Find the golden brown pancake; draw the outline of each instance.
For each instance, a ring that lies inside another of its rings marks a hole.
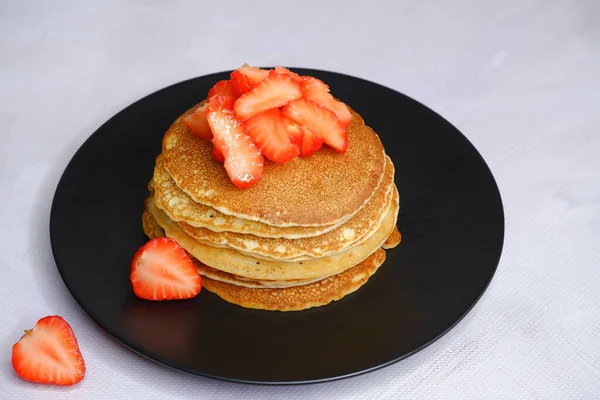
[[[400,244],[401,240],[402,237],[400,232],[396,226],[393,231],[390,235],[385,242],[382,247],[387,250],[395,247]]]
[[[353,292],[366,283],[369,278],[376,272],[378,268],[385,260],[385,250],[379,249],[357,265],[341,273],[310,284],[287,288],[248,288],[203,277],[203,287],[229,302],[248,308],[284,311],[297,311],[325,305],[331,302],[336,301]]]
[[[308,279],[332,275],[343,271],[361,262],[383,245],[394,229],[398,210],[398,194],[394,186],[394,195],[386,216],[378,229],[372,236],[362,243],[337,254],[305,261],[293,262],[263,260],[244,254],[232,249],[218,248],[198,242],[187,234],[163,212],[153,205],[153,201],[148,201],[149,210],[156,220],[159,226],[165,230],[166,236],[174,239],[187,251],[200,261],[209,266],[239,276],[257,280],[285,280]]]
[[[154,217],[149,210],[149,203],[153,199],[150,197],[145,200],[143,213],[142,216],[142,225],[144,233],[151,239],[158,237],[166,236],[164,230],[159,226]]]
[[[195,106],[178,118],[164,136],[162,152],[165,168],[179,187],[197,202],[212,207],[225,214],[277,226],[320,226],[334,224],[357,213],[369,200],[377,189],[382,178],[385,164],[384,149],[377,135],[354,111],[350,110],[353,117],[347,130],[349,143],[346,153],[340,154],[326,146],[308,158],[297,157],[284,165],[266,162],[262,178],[252,187],[240,190],[231,183],[223,166],[211,157],[211,144],[193,136],[183,122],[183,118],[194,111]]]
[[[367,204],[355,215],[337,228],[322,235],[298,239],[264,238],[251,235],[226,232],[214,232],[208,229],[192,227],[184,222],[179,222],[179,226],[188,234],[200,242],[217,247],[232,248],[246,254],[259,258],[275,260],[288,260],[301,261],[325,256],[338,253],[350,247],[361,243],[377,230],[385,216],[385,207],[391,202],[394,169],[390,159],[386,164],[385,175],[378,190]],[[288,228],[279,228],[283,230]]]
[[[184,222],[193,227],[205,228],[215,232],[227,232],[252,235],[269,238],[277,238],[296,239],[321,235],[334,229],[346,221],[346,219],[331,225],[308,227],[299,226],[281,227],[266,224],[256,221],[252,221],[221,213],[213,208],[196,202],[186,193],[179,188],[163,166],[162,156],[158,156],[156,163],[153,180],[150,184],[155,190],[155,204],[169,216],[173,221]]]
[[[237,276],[217,269],[211,268],[200,262],[191,256],[195,263],[197,271],[204,277],[207,277],[213,280],[219,281],[245,287],[254,288],[283,288],[299,286],[319,281],[329,276],[327,276],[303,280],[288,280],[286,281],[282,280],[278,281],[274,280],[253,280],[246,278]]]

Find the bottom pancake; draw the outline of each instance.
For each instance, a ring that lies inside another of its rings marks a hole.
[[[338,300],[355,291],[367,282],[367,281],[385,261],[386,253],[384,249],[379,249],[359,264],[341,273],[310,284],[286,288],[251,288],[239,286],[203,277],[203,287],[209,291],[213,292],[226,301],[247,308],[275,311],[298,311],[314,307],[323,306]]]
[[[385,249],[390,249],[395,247],[400,244],[402,237],[400,232],[396,226],[393,231],[388,237],[382,246],[384,250]]]

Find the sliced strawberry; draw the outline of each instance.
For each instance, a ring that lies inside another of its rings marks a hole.
[[[274,72],[280,74],[285,74],[290,76],[296,80],[299,81],[303,80],[302,79],[302,77],[296,73],[293,72],[286,68],[280,66],[276,66],[274,69]]]
[[[211,102],[206,111],[206,116],[214,136],[213,143],[224,156],[224,165],[228,175],[233,184],[239,188],[244,188],[252,186],[261,178],[264,167],[264,159],[253,140],[248,135],[243,123],[238,120],[232,111],[219,106],[218,94],[214,99],[216,99],[214,107]]]
[[[323,139],[305,127],[299,125],[290,119],[281,114],[282,120],[292,143],[298,145],[300,149],[300,157],[308,157],[321,148],[323,143]]]
[[[318,136],[323,138],[324,142],[337,151],[343,154],[346,150],[348,145],[348,138],[346,130],[335,114],[329,110],[312,101],[302,98],[291,102],[282,108],[283,115],[291,119],[295,122],[308,129]]]
[[[300,145],[300,157],[309,157],[321,148],[323,143],[323,138],[317,135],[308,129],[302,126],[303,137],[302,135],[302,141]]]
[[[234,89],[233,84],[231,80],[221,80],[214,85],[210,90],[207,97],[209,99],[217,94],[224,96],[229,96],[234,98],[238,97]]]
[[[329,86],[322,81],[316,78],[308,76],[303,76],[301,79],[301,88],[304,95],[308,92],[321,91],[328,92],[330,91]]]
[[[247,120],[245,124],[248,133],[254,140],[261,150],[262,154],[270,160],[277,163],[284,163],[289,161],[298,156],[300,152],[299,147],[291,142],[289,135],[279,110],[276,108],[263,112]]]
[[[352,117],[349,110],[343,103],[336,100],[333,97],[329,92],[329,87],[321,81],[312,77],[302,77],[301,87],[303,93],[303,97],[316,103],[334,112],[342,124],[344,128],[347,128],[350,123]]]
[[[264,111],[282,106],[292,100],[300,98],[302,94],[299,83],[290,76],[283,74],[271,74],[262,82],[236,100],[234,107],[234,111],[239,118],[244,121]]]
[[[184,122],[194,136],[196,136],[203,140],[207,141],[211,140],[213,136],[207,121],[205,114],[206,104],[200,107],[193,113],[184,118]]]
[[[291,143],[295,144],[299,146],[302,142],[303,132],[302,127],[290,119],[284,116],[280,113],[283,125],[287,132],[289,136]]]
[[[238,97],[247,92],[267,77],[269,73],[269,71],[254,67],[244,64],[244,65],[231,73],[230,76],[234,91],[237,97]]]
[[[344,128],[348,127],[352,118],[350,112],[344,103],[337,101],[333,97],[330,93],[322,92],[311,92],[303,97],[310,100],[335,113]]]
[[[67,322],[61,316],[48,316],[39,320],[31,331],[26,329],[25,333],[17,343],[12,346],[12,365],[18,376],[28,381],[45,384],[72,385],[81,381],[84,377],[86,370],[85,364],[79,349],[78,343],[73,331]]]
[[[215,95],[208,100],[208,106],[214,109],[218,108],[219,109],[224,109],[232,111],[235,103],[235,98],[231,96],[219,95]]]
[[[194,298],[200,291],[202,284],[201,278],[187,253],[175,240],[164,237],[159,237],[151,240],[137,251],[132,261],[130,277],[134,293],[141,298],[151,300],[165,300]]]
[[[221,163],[224,163],[225,159],[225,158],[222,152],[217,147],[213,145],[212,151],[211,155],[212,154],[213,159]]]

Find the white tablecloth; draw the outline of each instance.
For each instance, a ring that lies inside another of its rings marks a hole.
[[[509,398],[600,399],[600,1],[388,1],[375,4],[367,1],[197,1],[0,1],[0,8],[0,398],[127,399],[201,398],[292,399],[324,398],[335,399],[422,398],[426,399]],[[48,224],[52,196],[64,168],[81,143],[108,118],[129,104],[162,87],[200,75],[234,68],[244,62],[261,65],[283,65],[327,69],[365,78],[401,91],[434,109],[458,127],[481,152],[497,179],[503,198],[506,216],[505,248],[497,274],[481,301],[455,329],[425,350],[397,364],[363,376],[325,384],[289,387],[268,387],[234,384],[192,376],[165,368],[129,351],[101,331],[71,298],[59,276],[49,247]],[[41,317],[49,314],[62,314],[75,330],[88,367],[85,381],[67,389],[26,383],[14,375],[10,363],[11,345]]]

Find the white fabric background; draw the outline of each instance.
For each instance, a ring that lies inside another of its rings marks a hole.
[[[378,399],[395,398],[454,399],[500,398],[599,399],[600,392],[600,1],[517,0],[513,1],[332,1],[231,1],[20,1],[0,0],[0,398],[126,399],[202,398],[291,399]],[[233,384],[191,376],[162,367],[130,352],[102,332],[77,306],[59,277],[51,253],[48,235],[49,211],[54,190],[65,165],[85,139],[114,113],[153,91],[182,80],[235,67],[243,63],[311,67],[342,72],[381,83],[422,101],[456,125],[479,149],[495,175],[503,197],[506,216],[505,250],[495,279],[475,309],[445,337],[413,357],[377,372],[333,383],[292,387],[267,387]],[[17,378],[10,365],[11,345],[40,318],[51,313],[63,315],[75,330],[89,370],[83,383],[67,389],[30,384]]]

